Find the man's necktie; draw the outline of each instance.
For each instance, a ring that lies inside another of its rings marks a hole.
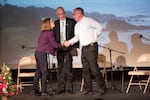
[[[60,34],[61,44],[65,43],[64,42],[64,22],[62,20],[61,25]]]

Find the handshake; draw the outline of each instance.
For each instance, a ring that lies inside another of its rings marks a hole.
[[[71,45],[69,41],[65,41],[63,42],[61,47],[57,49],[58,53],[60,51],[67,51],[69,46]]]
[[[64,41],[64,43],[62,45],[66,47],[69,47],[71,45],[69,41]]]

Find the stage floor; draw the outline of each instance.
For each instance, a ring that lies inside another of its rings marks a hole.
[[[103,95],[98,94],[98,87],[96,83],[93,83],[93,89],[94,93],[91,95],[83,95],[79,94],[80,92],[80,86],[81,82],[80,81],[76,81],[75,83],[74,81],[74,93],[72,94],[55,94],[52,96],[48,96],[44,97],[42,96],[38,96],[31,94],[32,88],[33,87],[24,87],[26,88],[22,91],[24,92],[17,95],[10,97],[9,96],[9,100],[150,100],[150,86],[149,86],[145,95],[141,92],[138,86],[135,86],[131,87],[131,89],[128,94],[125,93],[127,86],[128,81],[125,81],[124,86],[124,91],[122,92],[120,92],[121,88],[121,82],[119,81],[115,81],[113,84],[115,85],[113,86],[117,88],[117,90],[111,89],[112,84],[110,83],[112,82],[108,82],[108,87],[106,93]],[[48,82],[48,87],[49,89],[51,85],[53,86],[52,87],[54,91],[54,93],[57,89],[57,83],[53,82],[52,84],[49,83]],[[51,92],[50,90],[47,91]]]

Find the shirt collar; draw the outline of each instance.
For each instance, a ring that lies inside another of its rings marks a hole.
[[[80,20],[79,22],[82,22],[85,18],[85,16],[83,16]]]
[[[59,21],[61,22],[66,22],[66,19],[62,20]]]

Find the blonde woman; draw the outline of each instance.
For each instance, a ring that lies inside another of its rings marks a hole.
[[[55,50],[53,49],[58,48],[62,47],[61,46],[61,44],[57,43],[55,40],[54,34],[52,30],[55,26],[53,20],[51,18],[48,18],[44,19],[41,23],[41,31],[40,35],[38,39],[38,45],[35,52],[36,64],[37,66],[34,79],[33,92],[35,94],[37,94],[43,96],[48,96],[46,84],[46,82],[48,74],[48,69],[47,54],[55,55]],[[39,82],[39,78],[41,78],[41,91],[39,91],[39,87],[38,82]]]

